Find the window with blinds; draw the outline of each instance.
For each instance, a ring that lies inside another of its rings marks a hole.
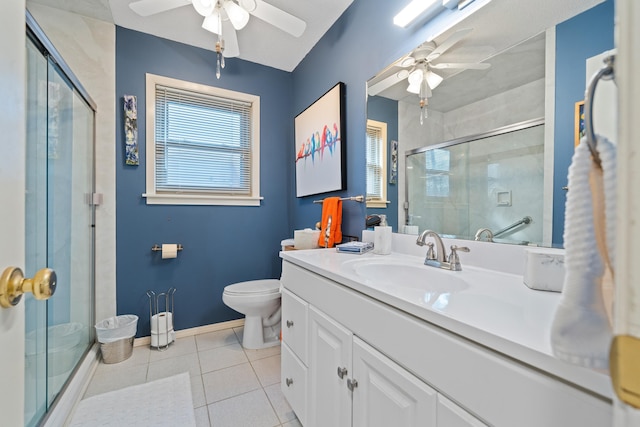
[[[366,137],[366,179],[367,207],[378,208],[386,208],[386,198],[387,180],[386,176],[387,154],[387,123],[371,120],[367,120]]]
[[[147,182],[147,204],[150,198],[156,200],[150,203],[203,204],[248,204],[252,205],[259,204],[259,143],[259,97],[147,74],[147,112],[150,104],[154,112],[152,126],[147,125],[147,168],[153,167],[153,188],[149,189],[149,178]],[[151,148],[152,156],[148,156]]]

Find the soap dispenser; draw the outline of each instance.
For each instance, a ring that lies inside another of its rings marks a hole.
[[[380,215],[380,225],[374,227],[374,247],[373,252],[377,254],[383,255],[387,255],[391,253],[392,227],[388,226],[386,219],[386,215]]]

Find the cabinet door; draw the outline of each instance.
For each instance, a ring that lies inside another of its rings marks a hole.
[[[487,427],[485,424],[470,414],[465,410],[450,400],[441,395],[438,395],[437,422],[437,427]]]
[[[436,427],[437,392],[426,384],[372,347],[354,336],[353,351],[353,376],[358,384],[353,393],[353,427],[360,427],[411,427],[415,426],[428,427]]]
[[[348,330],[312,306],[309,306],[309,362],[308,367],[309,391],[308,400],[307,427],[347,427],[351,425],[351,393],[347,387],[347,381],[351,376],[352,344],[352,333]],[[343,369],[340,376],[337,369]]]

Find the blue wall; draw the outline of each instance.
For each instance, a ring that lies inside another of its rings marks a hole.
[[[117,310],[119,314],[136,314],[140,317],[138,336],[149,335],[149,309],[146,290],[163,291],[175,285],[175,328],[182,329],[240,318],[239,314],[225,306],[221,298],[224,286],[239,281],[263,278],[277,278],[280,274],[280,262],[278,255],[281,240],[292,236],[288,204],[292,197],[286,183],[291,181],[288,153],[293,152],[292,74],[238,59],[228,59],[220,81],[215,78],[215,56],[212,52],[126,29],[116,27],[116,47],[117,135],[116,193],[117,217]],[[145,189],[145,73],[150,73],[257,95],[261,96],[261,195],[265,197],[259,207],[147,205],[141,196]],[[122,100],[124,94],[136,95],[138,99],[140,166],[125,166],[124,161],[124,146]],[[185,247],[176,259],[164,260],[150,249],[156,243],[180,243]]]
[[[387,123],[387,167],[387,177],[391,168],[391,155],[390,140],[398,140],[398,102],[390,99],[378,96],[374,96],[369,98],[367,102],[367,118],[382,122]],[[367,209],[367,215],[378,214],[383,214],[387,216],[388,224],[392,226],[393,232],[397,232],[398,224],[398,184],[387,183],[387,200],[391,202],[387,208],[371,208]]]
[[[586,84],[586,59],[614,47],[614,0],[607,1],[556,26],[556,71],[555,127],[554,176],[554,193],[553,232],[552,241],[554,245],[562,245],[563,241],[566,192],[560,188],[567,185],[568,170],[574,150],[574,109],[575,103],[584,99]]]
[[[125,93],[138,96],[139,117],[145,117],[145,72],[261,95],[261,192],[265,199],[259,207],[173,206],[147,206],[141,195],[145,190],[145,122],[138,122],[141,165],[137,167],[125,166],[123,158],[123,119],[120,111],[117,121],[117,313],[134,313],[140,316],[139,336],[149,332],[147,289],[163,290],[176,285],[176,328],[181,329],[238,318],[239,314],[225,306],[221,299],[223,287],[236,281],[280,276],[280,261],[277,256],[280,240],[291,237],[292,230],[311,226],[320,219],[321,206],[311,202],[326,195],[295,198],[293,118],[339,81],[346,83],[346,116],[347,190],[328,195],[356,195],[365,193],[366,81],[381,69],[425,40],[431,29],[430,24],[413,26],[405,29],[394,26],[391,18],[401,9],[397,3],[384,0],[355,0],[352,4],[291,74],[237,59],[230,59],[219,82],[214,76],[215,58],[211,52],[118,27],[116,31],[116,87],[119,100]],[[613,46],[613,0],[557,27],[556,148],[555,189],[565,185],[573,138],[573,106],[584,94],[584,59]],[[342,231],[347,235],[360,236],[366,214],[365,204],[345,202]],[[176,259],[163,261],[149,250],[154,243],[182,243],[186,248]],[[554,194],[554,242],[561,242],[565,193]],[[559,150],[565,140],[568,147]],[[122,111],[121,100],[117,110]]]
[[[341,196],[365,194],[366,188],[365,177],[366,81],[386,66],[427,39],[432,24],[415,25],[405,29],[393,25],[392,18],[403,7],[399,2],[384,0],[355,0],[318,43],[314,47],[293,72],[293,103],[294,115],[300,112],[339,81],[346,83],[346,113],[347,191],[332,193]],[[310,218],[320,218],[320,206],[311,202],[319,197],[295,198],[292,203],[292,228],[309,227]],[[359,236],[364,227],[366,213],[364,204],[347,202],[343,204],[343,234]],[[290,181],[290,188],[293,195],[295,184]],[[293,151],[288,161],[293,165]]]

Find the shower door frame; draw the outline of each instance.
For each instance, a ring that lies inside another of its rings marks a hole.
[[[91,353],[95,353],[94,332],[92,327],[95,322],[95,231],[95,205],[94,200],[96,176],[96,114],[97,108],[96,104],[52,43],[30,13],[26,9],[26,41],[31,41],[44,57],[49,71],[54,67],[61,78],[69,84],[73,97],[77,96],[80,101],[87,105],[87,117],[92,120],[89,128],[91,149],[88,179],[91,179],[90,189],[86,201],[90,208],[90,217],[91,229],[89,233],[91,252],[89,259],[91,264],[89,268],[90,286],[88,293],[88,300],[89,304],[87,324],[89,331],[87,346],[66,379],[65,383],[52,400],[50,396],[50,375],[46,374],[45,394],[46,404],[45,412],[37,422],[38,425],[46,425],[51,422],[56,423],[52,416],[61,399],[65,394],[79,370],[86,371],[85,361]],[[47,82],[51,82],[51,76],[47,76]],[[50,326],[48,318],[46,327]],[[44,353],[48,358],[49,351]],[[25,419],[25,423],[31,420]]]

